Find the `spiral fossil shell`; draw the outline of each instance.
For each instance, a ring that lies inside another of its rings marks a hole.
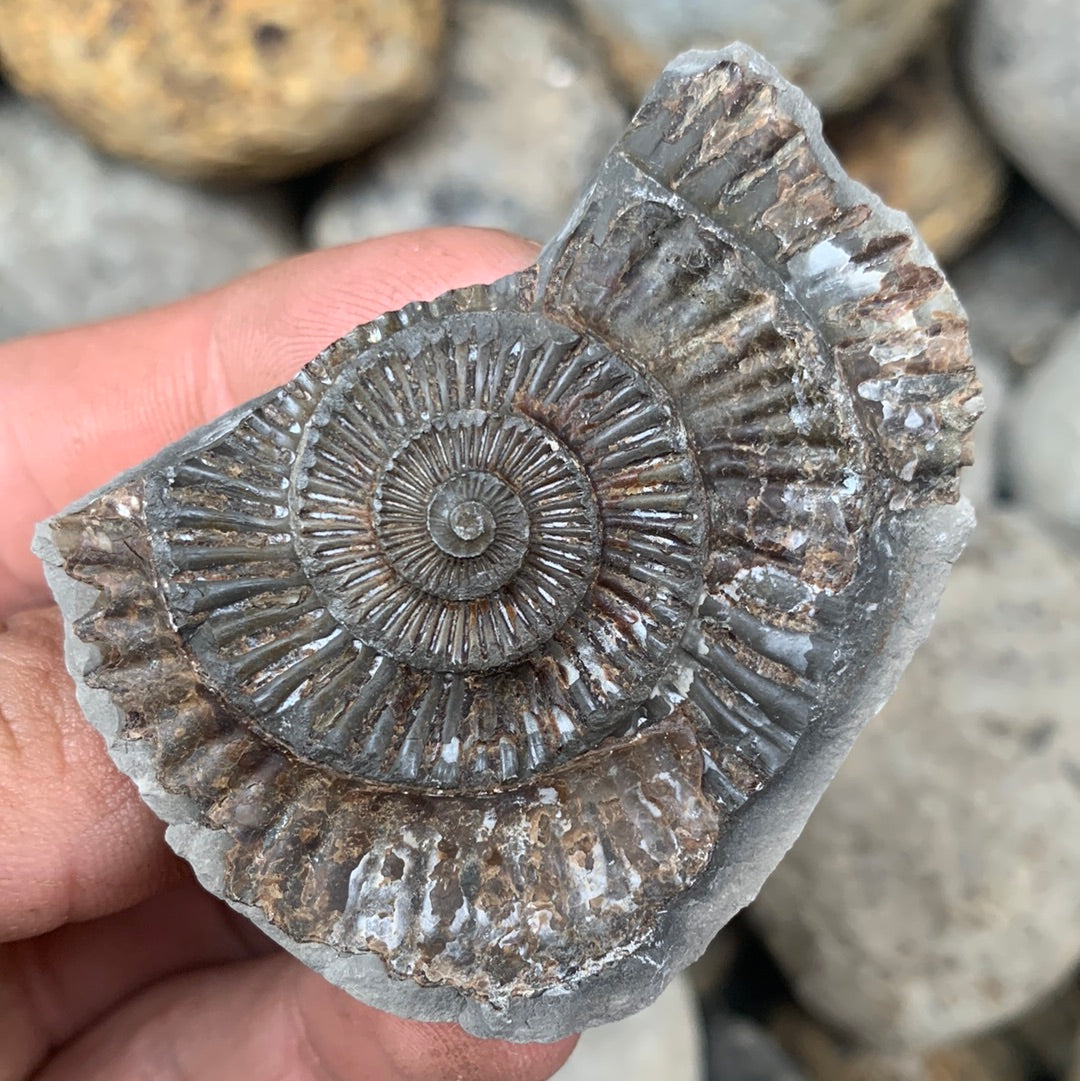
[[[756,890],[797,831],[861,725],[887,694],[921,635],[970,522],[954,504],[979,400],[957,301],[908,223],[841,175],[805,99],[746,48],[717,53],[686,54],[666,70],[563,230],[528,271],[384,315],[329,346],[289,383],[191,436],[44,525],[37,544],[72,627],[68,652],[85,707],[206,883],[309,963],[358,996],[410,1016],[458,1020],[477,1033],[549,1039],[642,1006]]]

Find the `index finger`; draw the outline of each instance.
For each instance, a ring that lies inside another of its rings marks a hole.
[[[471,229],[441,229],[387,237],[301,256],[251,274],[223,288],[160,309],[101,324],[74,328],[0,345],[0,505],[4,511],[0,537],[0,617],[48,598],[40,567],[28,548],[35,523],[196,427],[289,378],[326,345],[360,323],[414,300],[428,300],[451,288],[492,280],[526,266],[535,255],[535,245],[501,232]]]

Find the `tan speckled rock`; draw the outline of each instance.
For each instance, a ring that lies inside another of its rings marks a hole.
[[[771,0],[767,3],[751,3],[740,0],[572,0],[586,24],[605,43],[611,67],[633,99],[641,94],[673,55],[688,48],[715,48],[738,39],[761,51],[786,77],[803,88],[819,108],[828,112],[860,105],[901,69],[907,58],[933,33],[939,15],[953,0]]]
[[[118,155],[134,158],[168,173],[191,178],[276,179],[349,154],[391,130],[430,93],[437,71],[436,57],[443,30],[442,0],[160,0],[152,4],[119,0],[0,0],[0,58],[11,79],[24,92],[45,99],[98,146]]]
[[[847,172],[879,194],[887,204],[907,212],[938,259],[946,262],[960,255],[995,219],[1003,201],[1009,174],[1002,159],[970,115],[954,85],[943,50],[935,50],[911,66],[902,77],[890,84],[862,113],[833,123],[827,133]]]

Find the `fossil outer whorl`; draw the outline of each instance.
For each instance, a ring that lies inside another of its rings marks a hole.
[[[952,503],[979,402],[958,304],[908,222],[841,175],[806,101],[748,49],[680,57],[657,84],[565,228],[529,271],[385,315],[336,341],[288,384],[200,431],[43,526],[38,545],[71,624],[70,656],[86,707],[206,882],[305,960],[360,997],[411,1016],[459,1020],[474,1032],[549,1039],[643,1006],[753,893],[792,839],[862,724],[889,691],[921,636],[969,521]]]

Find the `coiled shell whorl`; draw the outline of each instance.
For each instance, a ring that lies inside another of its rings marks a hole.
[[[643,1006],[753,894],[793,839],[860,727],[887,695],[926,629],[946,572],[971,524],[956,491],[980,403],[959,306],[910,224],[840,174],[807,101],[748,49],[685,55],[667,69],[563,230],[528,271],[387,314],[336,341],[292,381],[191,436],[44,525],[37,544],[72,628],[68,654],[87,710],[206,883],[303,959],[361,998],[410,1016],[458,1020],[477,1033],[521,1039],[553,1038]]]

